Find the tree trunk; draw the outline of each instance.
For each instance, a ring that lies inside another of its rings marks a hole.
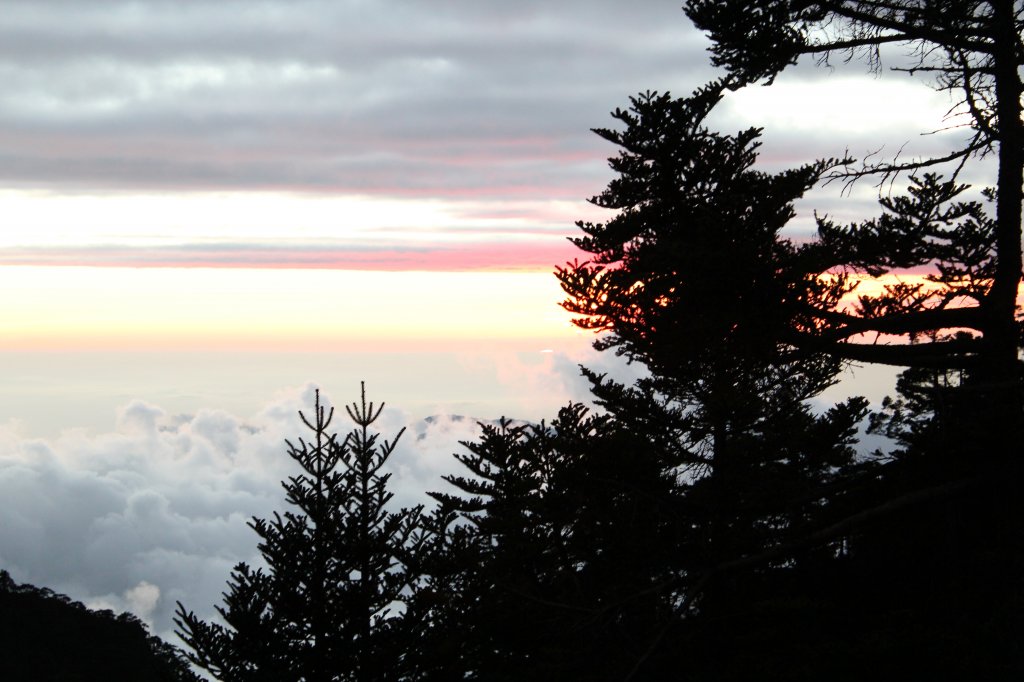
[[[1021,239],[1022,185],[1024,181],[1024,127],[1021,120],[1021,101],[1022,85],[1018,67],[1018,26],[1014,13],[1014,0],[997,0],[992,3],[993,61],[998,122],[999,162],[997,185],[996,234],[997,267],[992,288],[986,301],[985,358],[979,378],[980,387],[991,397],[986,402],[1002,443],[1014,443],[1014,448],[1019,447],[1021,400],[1018,354],[1019,334],[1015,320],[1016,303],[1022,268]]]

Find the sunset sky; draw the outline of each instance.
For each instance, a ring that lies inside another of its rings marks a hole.
[[[703,37],[691,28],[674,0],[629,3],[605,1],[161,0],[0,0],[0,285],[7,294],[0,301],[0,493],[18,509],[0,521],[0,565],[22,580],[62,589],[90,603],[132,609],[166,635],[175,598],[210,613],[233,562],[255,552],[244,519],[280,507],[279,480],[288,469],[280,443],[298,428],[294,416],[318,384],[338,402],[351,400],[364,379],[373,398],[389,401],[385,428],[417,425],[400,454],[396,483],[410,500],[436,484],[459,440],[474,437],[474,418],[549,418],[565,401],[587,397],[576,368],[580,361],[628,376],[613,358],[598,357],[562,310],[552,267],[574,258],[574,220],[603,220],[603,213],[585,202],[611,179],[605,159],[616,151],[588,130],[613,124],[607,113],[646,89],[686,94],[714,77]],[[947,125],[948,98],[901,74],[868,74],[860,64],[830,70],[800,64],[771,87],[733,93],[714,115],[723,132],[764,125],[763,167],[770,170],[842,153],[916,156],[945,146],[956,130],[921,137]],[[814,208],[844,220],[872,213],[878,190],[863,184],[847,195],[825,187],[800,204],[792,233],[808,235]]]

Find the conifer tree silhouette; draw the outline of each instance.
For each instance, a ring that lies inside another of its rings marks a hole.
[[[727,86],[718,81],[683,99],[649,92],[633,98],[629,110],[612,112],[625,129],[595,131],[620,148],[609,164],[618,174],[592,203],[618,212],[605,223],[578,223],[585,236],[573,240],[591,259],[558,269],[557,275],[568,296],[564,304],[580,327],[605,332],[594,344],[645,364],[652,374],[629,389],[587,372],[599,401],[622,420],[646,420],[649,434],[655,421],[673,443],[691,486],[687,496],[698,515],[689,521],[701,525],[703,537],[690,560],[708,567],[785,542],[785,534],[805,525],[809,510],[796,501],[822,499],[811,492],[854,470],[850,444],[855,425],[865,415],[865,401],[855,399],[815,417],[805,402],[833,383],[841,361],[826,354],[797,352],[785,339],[792,329],[806,324],[805,306],[835,306],[847,287],[841,279],[822,279],[799,247],[778,234],[793,215],[793,203],[838,161],[823,161],[773,175],[754,169],[761,131],[752,128],[730,136],[711,131],[703,124]],[[719,594],[737,593],[731,586]]]
[[[647,448],[643,434],[630,433],[608,415],[595,415],[576,403],[561,409],[556,419],[535,425],[485,424],[479,441],[464,443],[469,452],[455,455],[467,468],[463,474],[446,477],[458,492],[431,494],[463,520],[452,530],[462,536],[447,556],[453,569],[446,584],[458,586],[445,606],[456,621],[441,625],[463,635],[458,652],[460,668],[455,676],[425,679],[537,680],[615,680],[624,678],[655,632],[673,618],[671,589],[651,589],[656,585],[668,585],[677,577],[678,553],[687,533],[674,491],[679,483],[664,458]]]
[[[370,430],[385,406],[367,403],[363,385],[360,402],[345,407],[355,427],[341,442],[329,429],[335,412],[322,404],[317,390],[312,418],[300,412],[303,424],[313,433],[310,440],[287,441],[289,455],[304,471],[284,482],[287,502],[297,508],[268,520],[256,518],[249,524],[261,539],[259,547],[267,567],[254,569],[243,563],[233,568],[223,606],[216,607],[225,624],[204,622],[179,603],[175,621],[179,635],[191,650],[188,658],[221,680],[383,680],[399,678],[401,652],[408,644],[399,641],[396,609],[414,578],[404,561],[419,532],[420,507],[393,512],[385,508],[393,495],[386,489],[390,474],[381,471],[404,429],[389,442]]]

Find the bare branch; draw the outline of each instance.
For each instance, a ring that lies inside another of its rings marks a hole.
[[[866,166],[859,170],[835,170],[825,177],[824,185],[839,180],[844,180],[844,193],[858,178],[881,174],[882,178],[878,184],[879,187],[895,174],[943,164],[956,160],[961,160],[988,148],[992,145],[992,140],[979,138],[976,134],[971,143],[962,148],[944,156],[903,163],[883,164]]]

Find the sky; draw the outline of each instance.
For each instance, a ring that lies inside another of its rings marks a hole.
[[[339,404],[354,399],[364,379],[371,399],[387,401],[381,430],[409,428],[392,463],[399,501],[414,504],[455,467],[451,454],[477,433],[476,419],[552,417],[565,402],[588,398],[578,362],[627,380],[639,371],[591,350],[592,337],[571,327],[552,269],[580,255],[569,242],[576,220],[604,220],[608,214],[586,203],[612,178],[605,159],[616,151],[589,130],[614,124],[608,113],[647,89],[685,95],[714,77],[703,37],[689,25],[676,0],[521,2],[358,0],[0,0],[0,289],[0,373],[0,499],[7,501],[0,525],[0,564],[18,580],[48,586],[95,606],[131,610],[170,640],[175,600],[210,617],[234,562],[258,560],[247,518],[284,507],[279,481],[291,471],[282,442],[301,433],[297,415],[318,387]],[[763,125],[762,169],[771,170],[843,153],[915,156],[945,147],[956,130],[921,136],[949,125],[947,97],[900,74],[871,74],[858,64],[827,69],[800,63],[769,88],[751,88],[727,96],[710,123],[726,132]],[[816,209],[842,221],[872,213],[878,190],[863,182],[845,195],[835,186],[817,190],[799,204],[792,234],[808,236]],[[858,367],[847,377],[872,398],[883,394],[891,373]]]

